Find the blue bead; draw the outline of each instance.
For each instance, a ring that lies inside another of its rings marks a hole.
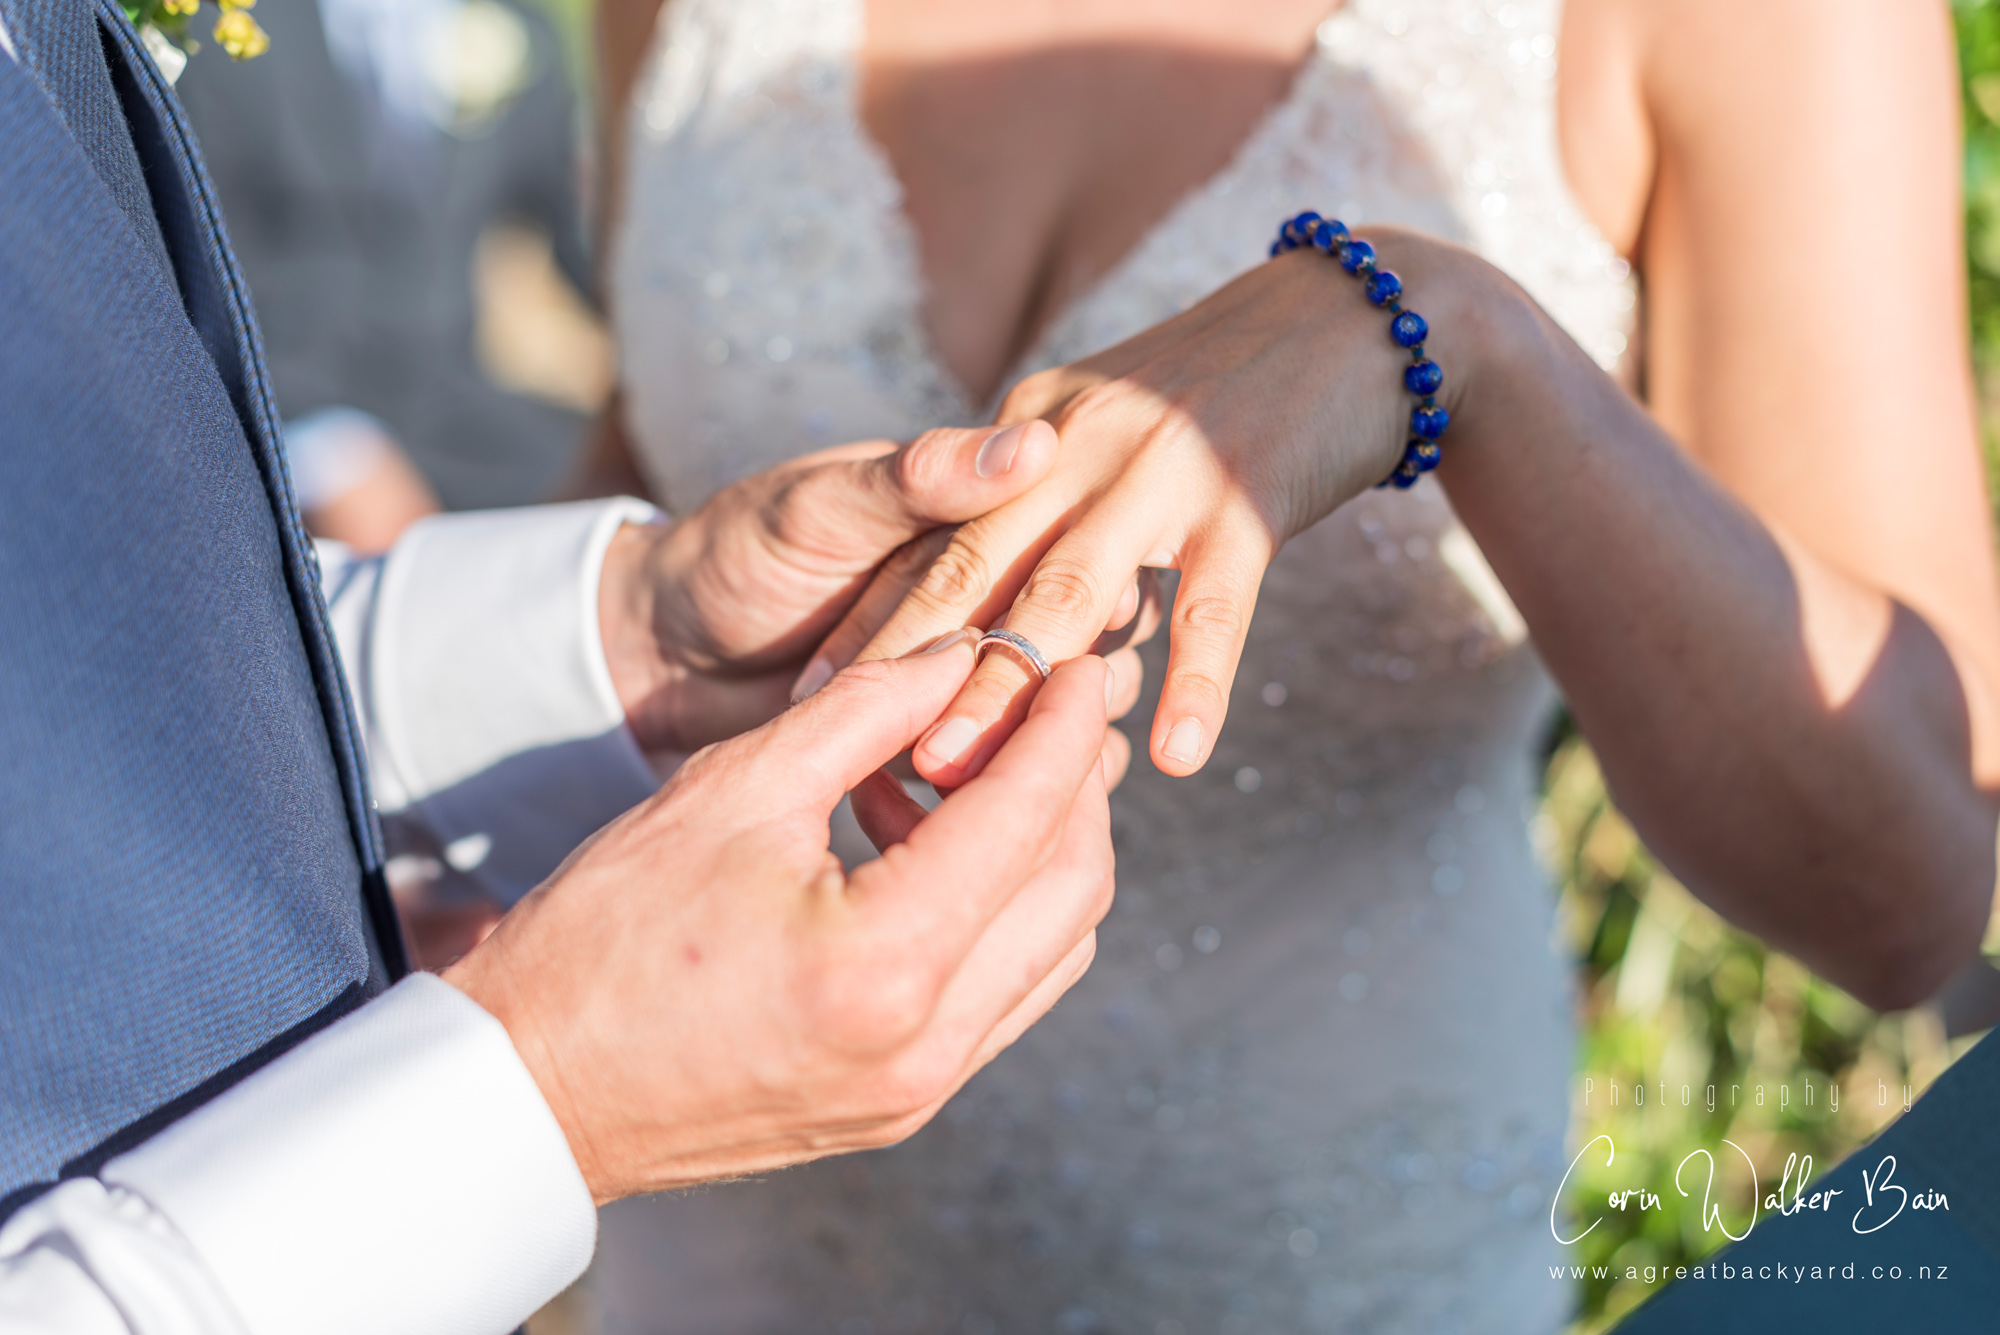
[[[1270,257],[1274,258],[1285,251],[1285,247],[1282,240],[1276,240],[1271,245],[1268,252]]]
[[[1300,213],[1286,223],[1283,229],[1285,237],[1297,244],[1306,244],[1312,235],[1313,229],[1320,220],[1320,215],[1313,211],[1309,210]]]
[[[1422,475],[1423,470],[1406,458],[1397,465],[1387,481],[1398,489],[1406,489],[1413,485]]]
[[[1373,247],[1365,241],[1356,239],[1347,243],[1340,257],[1341,266],[1350,274],[1358,273],[1365,265],[1372,265],[1375,255]]]
[[[1436,393],[1443,383],[1443,373],[1440,365],[1428,360],[1420,360],[1405,368],[1403,375],[1405,385],[1409,392],[1421,396],[1428,396]]]
[[[1411,430],[1417,436],[1427,440],[1434,440],[1441,436],[1449,425],[1449,414],[1444,408],[1433,406],[1421,406],[1412,411]]]
[[[1366,286],[1366,294],[1371,303],[1381,306],[1399,297],[1404,289],[1398,276],[1388,270],[1378,270],[1369,279]]]
[[[1323,220],[1317,224],[1313,230],[1311,238],[1312,244],[1322,252],[1330,255],[1334,254],[1341,241],[1348,237],[1348,229],[1337,220]]]
[[[1406,348],[1413,348],[1423,343],[1428,335],[1428,323],[1415,311],[1405,310],[1395,318],[1391,326],[1391,334],[1396,343]]]
[[[1413,463],[1422,471],[1427,472],[1435,468],[1441,459],[1441,447],[1433,440],[1413,439],[1407,443],[1404,457],[1406,462]]]

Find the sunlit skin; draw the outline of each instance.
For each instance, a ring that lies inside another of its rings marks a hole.
[[[874,572],[914,537],[1019,497],[1047,473],[1053,440],[1026,442],[1006,469],[981,468],[989,431],[939,432],[900,450],[881,442],[840,447],[732,484],[677,526],[626,526],[604,565],[598,613],[611,681],[639,743],[649,749],[696,750],[656,794],[598,832],[495,926],[443,974],[501,1021],[559,1123],[598,1202],[894,1143],[923,1125],[964,1081],[1029,1026],[1087,969],[1114,884],[1107,794],[1126,755],[1107,720],[1132,702],[1103,658],[1081,654],[1061,664],[989,767],[927,814],[882,767],[907,747],[964,685],[975,665],[974,633],[962,627],[904,657],[852,664],[797,707],[786,708],[788,680]],[[829,815],[844,796],[882,856],[847,872],[829,850]]]
[[[670,765],[705,747],[747,733],[784,712],[806,658],[850,609],[875,623],[894,606],[854,606],[868,583],[922,570],[955,524],[1018,497],[1046,475],[1056,450],[1053,433],[1039,426],[1011,452],[1006,470],[981,474],[991,431],[935,431],[907,448],[884,441],[850,443],[808,455],[734,483],[672,525],[626,525],[611,539],[598,584],[598,622],[610,679],[638,745]],[[503,915],[491,900],[431,895],[424,884],[392,884],[418,967],[442,969],[483,941]],[[1136,651],[1125,647],[1104,658],[1107,709],[1114,720],[1135,706],[1143,676]],[[1101,740],[1105,783],[1115,787],[1125,772],[1130,748],[1121,731],[1106,727]],[[1151,634],[1158,616],[1124,612],[1131,635]]]
[[[501,1020],[557,1119],[597,1201],[761,1171],[903,1139],[927,1121],[961,1084],[1037,1019],[1087,969],[1113,884],[1099,741],[1105,716],[1102,660],[1084,656],[1064,665],[991,769],[927,816],[878,767],[907,744],[971,669],[972,647],[964,640],[936,654],[854,665],[812,700],[764,727],[699,752],[659,793],[593,837],[444,976]],[[827,817],[846,791],[884,856],[847,874],[827,849]]]
[[[1561,30],[1558,110],[1562,154],[1579,203],[1643,277],[1642,326],[1627,364],[1644,402],[1606,377],[1512,285],[1477,258],[1418,235],[1366,228],[1430,321],[1454,417],[1438,479],[1522,612],[1627,813],[1666,863],[1712,905],[1880,1007],[1920,1001],[1974,954],[1991,900],[2000,743],[2000,616],[1966,342],[1954,64],[1948,14],[1940,0],[1570,0]],[[1259,577],[1275,547],[1389,469],[1406,405],[1375,312],[1325,259],[1301,253],[1259,268],[1178,320],[1077,367],[1031,379],[1000,403],[1000,420],[1041,416],[1061,433],[1059,462],[1037,490],[965,528],[867,652],[895,653],[948,625],[1006,620],[1059,661],[1090,644],[1141,563],[1183,571],[1150,757],[1169,774],[1192,774],[1211,754]],[[862,116],[902,181],[929,284],[925,321],[941,361],[974,395],[994,392],[1051,315],[1109,269],[1175,199],[1213,173],[1286,90],[1329,6],[1314,0],[870,0]],[[948,787],[971,777],[1023,710],[1025,672],[994,654],[914,755],[919,771]],[[610,0],[605,32],[628,34],[609,92],[622,108],[650,16],[646,0]]]

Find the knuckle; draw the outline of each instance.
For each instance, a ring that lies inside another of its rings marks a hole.
[[[1115,897],[1115,886],[1112,878],[1108,874],[1099,881],[1096,893],[1092,896],[1087,909],[1087,919],[1094,935],[1096,928],[1104,922],[1113,906]],[[1094,943],[1092,949],[1094,955]]]
[[[1101,607],[1102,597],[1099,577],[1085,565],[1062,558],[1051,557],[1043,561],[1032,574],[1022,596],[1022,603],[1054,614],[1066,620],[1086,618]]]
[[[1227,638],[1232,641],[1243,633],[1246,621],[1242,609],[1234,599],[1216,595],[1197,595],[1176,601],[1173,614],[1173,625],[1176,632],[1193,634],[1211,638]]]
[[[1084,936],[1079,948],[1079,976],[1088,969],[1095,959],[1098,949],[1098,939],[1095,926]]]
[[[960,1065],[952,1053],[939,1044],[920,1044],[902,1055],[885,1071],[881,1091],[885,1112],[899,1124],[909,1119],[916,1120],[896,1138],[905,1138],[923,1122],[925,1113],[952,1092]]]
[[[1150,441],[1161,429],[1159,420],[1152,420],[1145,414],[1135,414],[1129,389],[1121,381],[1100,379],[1072,386],[1057,415],[1058,430],[1068,430],[1072,425],[1083,422],[1120,423],[1141,442]],[[1155,407],[1152,417],[1157,418],[1162,410]]]
[[[832,484],[832,469],[810,469],[787,475],[764,497],[759,509],[762,530],[774,549],[820,550],[838,536],[838,524],[833,518],[843,507],[829,503],[827,494]]]
[[[712,742],[703,746],[691,754],[683,764],[682,769],[697,769],[723,763],[728,756],[743,748],[730,746],[730,741]]]
[[[913,593],[937,608],[954,609],[976,605],[987,593],[992,583],[987,560],[967,542],[954,539],[934,559]]]
[[[899,547],[885,564],[885,570],[900,580],[915,579],[947,550],[956,531],[954,527],[946,526],[929,530]]]
[[[1032,866],[1042,868],[1050,866],[1062,852],[1062,829],[1059,823],[1048,823],[1043,828],[1036,830],[1027,842]]]
[[[1108,843],[1099,856],[1094,890],[1089,902],[1090,921],[1094,927],[1107,916],[1114,902],[1116,889],[1115,858]]]
[[[953,453],[947,433],[939,428],[922,434],[906,448],[891,456],[890,478],[895,489],[905,501],[919,501],[932,495],[953,473]]]
[[[905,1141],[928,1124],[937,1111],[935,1105],[906,1109],[885,1099],[857,1149],[880,1149],[892,1147]]]
[[[932,968],[909,959],[904,951],[866,948],[852,952],[844,963],[830,972],[820,985],[814,1008],[824,1031],[832,1042],[848,1053],[886,1058],[909,1046],[925,1030],[943,984]]]
[[[842,668],[828,684],[827,690],[833,692],[833,698],[856,692],[871,693],[891,688],[899,675],[895,660],[883,659],[871,659],[854,662]]]
[[[709,743],[692,753],[675,771],[673,787],[686,787],[698,784],[708,779],[714,771],[731,769],[731,760],[749,744],[733,745],[741,739],[730,739],[729,741]]]
[[[1004,397],[996,420],[1007,422],[1039,416],[1044,406],[1058,398],[1064,377],[1061,368],[1051,368],[1032,374],[1021,379]]]
[[[1184,707],[1194,707],[1220,714],[1228,705],[1228,692],[1219,679],[1203,671],[1192,669],[1183,669],[1169,674],[1165,689],[1172,692]]]
[[[1027,683],[1027,672],[1008,659],[995,655],[984,662],[962,690],[954,713],[973,718],[987,724],[1004,719],[1010,707]]]

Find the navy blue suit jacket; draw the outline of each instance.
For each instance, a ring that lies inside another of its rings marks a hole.
[[[199,156],[173,96],[112,0],[0,0],[20,61],[0,57],[0,1219],[58,1179],[93,1168],[381,989],[404,969],[352,712],[323,609],[314,558],[291,501],[256,324]]]

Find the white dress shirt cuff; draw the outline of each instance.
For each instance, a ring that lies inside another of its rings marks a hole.
[[[435,854],[509,906],[540,881],[584,838],[655,791],[659,781],[626,726],[602,647],[597,595],[606,548],[621,524],[657,522],[660,512],[640,501],[622,499],[431,517],[411,527],[381,565],[364,647],[348,658],[366,663],[360,678],[375,791],[385,815],[409,811],[437,842]]]
[[[595,1247],[594,1204],[556,1120],[497,1019],[436,976],[419,973],[104,1168],[102,1181],[137,1194],[168,1219],[205,1265],[253,1335],[505,1335],[582,1273]]]

